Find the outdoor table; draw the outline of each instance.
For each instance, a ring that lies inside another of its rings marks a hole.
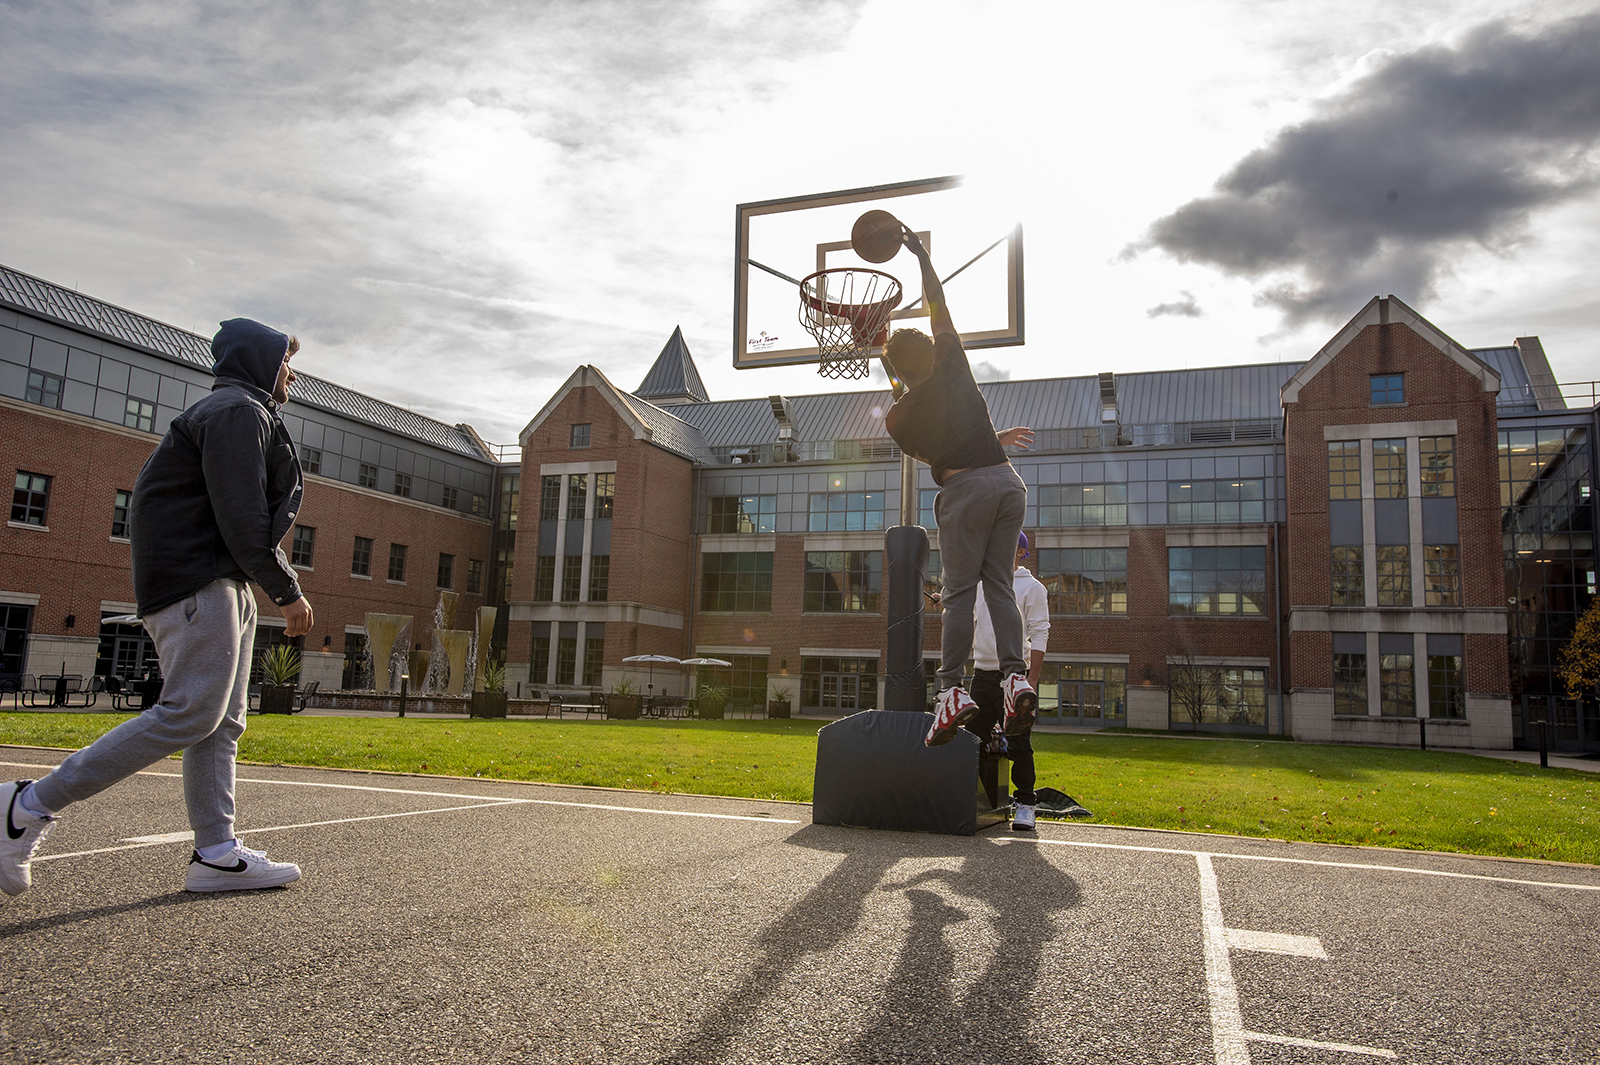
[[[140,697],[140,711],[145,710],[156,704],[159,699],[164,683],[163,679],[157,677],[133,682],[130,686]]]
[[[39,675],[38,680],[38,691],[42,693],[48,691],[50,695],[49,708],[56,708],[66,706],[67,684],[67,675],[62,675]]]

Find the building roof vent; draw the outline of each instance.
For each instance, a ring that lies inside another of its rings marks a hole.
[[[780,395],[768,396],[771,409],[778,426],[778,440],[794,440],[795,431],[789,399]]]

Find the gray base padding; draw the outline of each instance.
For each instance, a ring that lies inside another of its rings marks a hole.
[[[813,824],[966,835],[1009,820],[1009,799],[997,779],[1009,767],[990,761],[980,779],[980,743],[963,729],[948,743],[932,749],[922,743],[934,717],[924,712],[862,711],[819,729],[813,804]]]

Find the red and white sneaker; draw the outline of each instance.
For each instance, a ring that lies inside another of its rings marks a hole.
[[[936,701],[935,720],[925,739],[925,746],[932,747],[943,745],[953,739],[962,726],[973,719],[979,711],[979,707],[962,687],[956,686],[944,690]]]
[[[1004,708],[1004,719],[1003,732],[1007,735],[1018,735],[1029,731],[1034,724],[1038,703],[1037,693],[1029,683],[1025,674],[1015,673],[1006,677],[1002,685]]]

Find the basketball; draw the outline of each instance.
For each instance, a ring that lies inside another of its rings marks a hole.
[[[885,210],[870,210],[859,217],[853,225],[851,235],[851,245],[857,255],[868,262],[879,263],[887,262],[897,255],[902,245],[901,236],[902,224],[895,216]]]

